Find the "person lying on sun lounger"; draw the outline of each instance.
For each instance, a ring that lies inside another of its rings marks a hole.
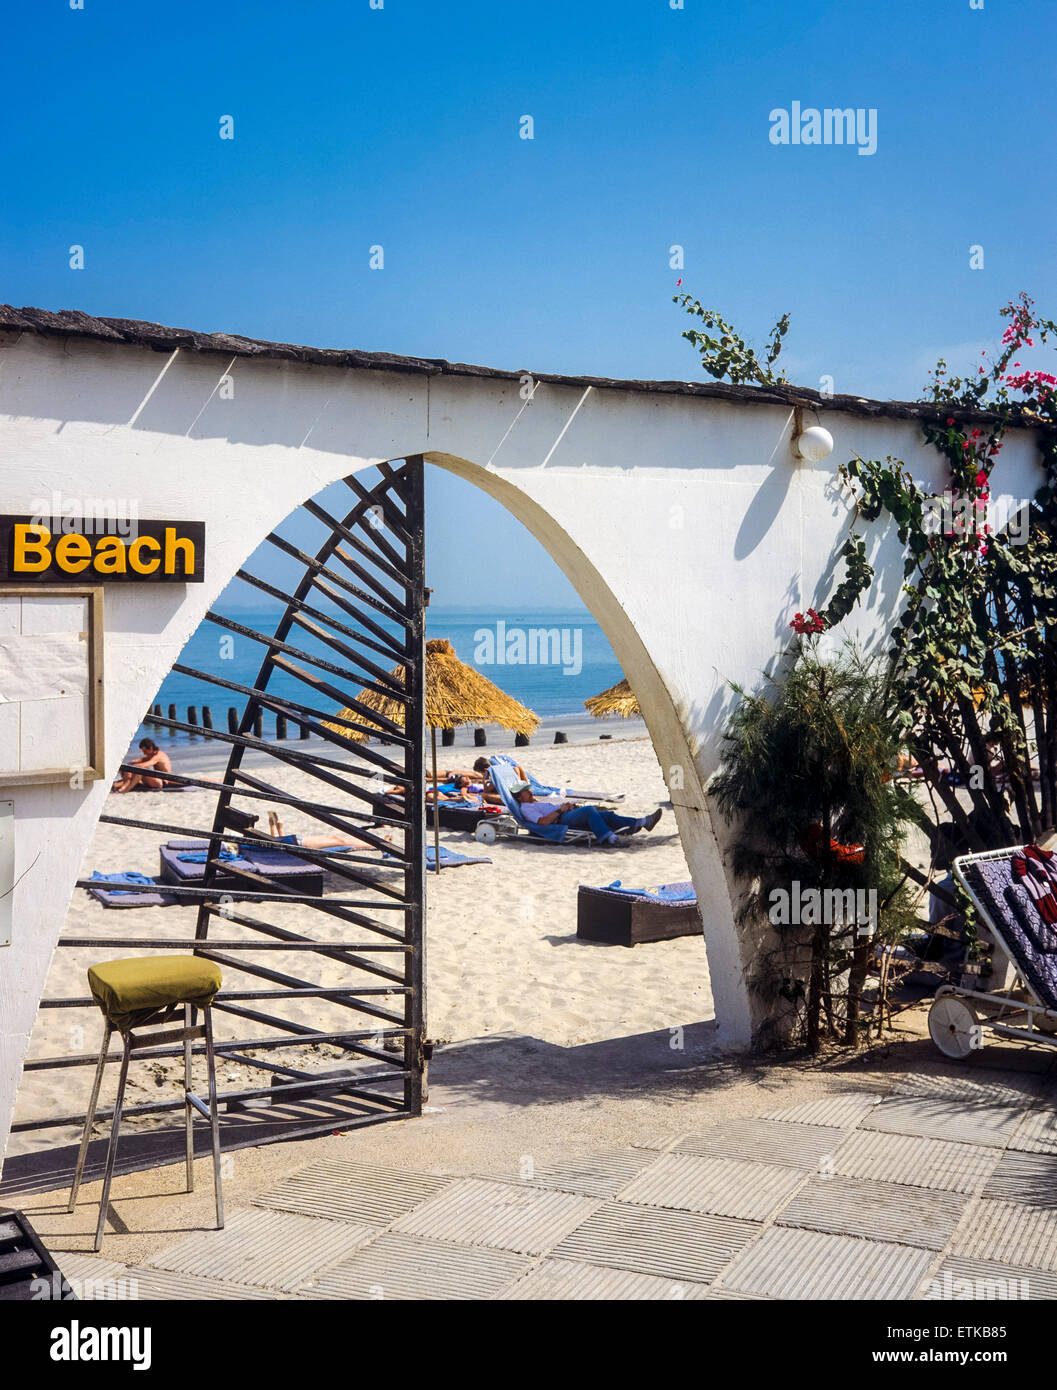
[[[163,752],[150,738],[144,738],[139,743],[139,747],[142,751],[142,756],[130,761],[132,765],[143,768],[143,772],[138,773],[124,772],[112,786],[111,790],[118,793],[160,789],[166,782],[165,778],[154,774],[172,771],[171,761],[167,753]]]
[[[660,807],[648,817],[634,818],[620,815],[593,805],[577,805],[569,801],[536,800],[527,781],[515,780],[510,785],[510,790],[519,804],[526,821],[545,826],[560,824],[573,828],[585,828],[591,831],[599,843],[614,846],[620,842],[617,832],[623,830],[633,832],[655,829],[663,814]]]
[[[385,851],[354,836],[329,832],[325,834],[299,836],[295,835],[284,835],[282,822],[277,812],[269,810],[268,817],[270,835],[274,838],[308,849],[354,848],[363,853],[377,852],[384,853]],[[376,836],[391,844],[393,838],[389,835]]]

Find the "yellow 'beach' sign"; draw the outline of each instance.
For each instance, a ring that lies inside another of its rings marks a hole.
[[[79,519],[72,529],[68,519],[54,529],[39,518],[0,516],[0,581],[68,583],[149,582],[195,583],[204,581],[205,523],[137,520],[131,525],[110,520],[93,523],[91,517]]]

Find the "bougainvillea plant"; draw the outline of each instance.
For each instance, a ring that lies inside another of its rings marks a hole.
[[[979,849],[1037,835],[1057,823],[1057,375],[1025,367],[1019,355],[1057,335],[1057,323],[1037,315],[1033,299],[1022,293],[999,312],[1007,320],[997,352],[983,352],[974,373],[956,376],[941,358],[924,392],[923,437],[946,458],[950,476],[938,497],[916,482],[900,459],[850,460],[840,471],[854,503],[851,531],[841,549],[845,575],[819,613],[797,614],[790,625],[801,638],[839,625],[868,590],[875,576],[856,522],[890,518],[904,550],[904,601],[890,643],[894,718],[923,774],[954,825],[949,838],[958,848]],[[762,362],[723,318],[686,294],[674,300],[720,333],[719,338],[691,329],[683,334],[700,352],[706,372],[738,384],[772,385],[785,381],[772,370],[788,326],[788,315],[779,320]],[[1010,426],[1033,426],[1045,469],[1044,484],[997,530],[989,519],[991,474]],[[957,792],[968,791],[969,808]]]
[[[938,412],[923,422],[925,440],[945,457],[949,476],[939,497],[919,485],[900,461],[852,459],[841,472],[864,521],[889,515],[904,549],[904,604],[890,644],[896,719],[927,781],[956,827],[949,839],[959,848],[982,849],[1036,836],[1057,822],[1057,378],[1048,372],[1024,369],[1018,354],[1057,333],[1057,324],[1036,315],[1033,301],[1023,294],[1000,311],[1008,321],[996,354],[984,352],[974,376],[954,376],[941,359],[931,376],[926,399]],[[998,529],[990,522],[991,474],[1010,426],[1034,426],[1045,470],[1045,481],[1032,498],[1021,499]],[[861,565],[854,581],[822,611],[827,627],[841,620],[869,586],[873,572]],[[863,539],[854,532],[850,543],[865,561]]]

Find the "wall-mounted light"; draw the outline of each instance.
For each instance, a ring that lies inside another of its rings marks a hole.
[[[791,441],[794,458],[811,462],[821,462],[833,452],[834,440],[830,432],[821,426],[815,425],[803,428],[802,407],[796,406],[794,410],[794,424]]]

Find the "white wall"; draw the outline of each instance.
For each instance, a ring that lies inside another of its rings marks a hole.
[[[220,399],[214,388],[231,359],[202,353],[170,356],[141,347],[0,334],[0,513],[25,514],[54,489],[72,497],[134,499],[142,518],[205,520],[208,531],[204,585],[115,585],[105,589],[107,769],[112,774],[156,690],[213,599],[268,531],[322,486],[371,463],[417,453],[485,488],[525,523],[549,549],[599,620],[639,696],[663,768],[679,770],[672,799],[700,901],[720,1035],[733,1045],[748,1042],[753,1022],[723,860],[702,785],[714,769],[731,679],[752,684],[788,639],[792,611],[824,601],[833,583],[833,553],[848,529],[848,510],[836,484],[836,466],[853,455],[902,457],[917,475],[940,484],[942,462],[914,422],[825,412],[837,448],[824,466],[792,462],[789,409],[661,393],[542,384],[527,406],[514,383],[487,377],[424,376],[240,358],[232,368],[234,399]],[[105,797],[107,782],[78,792],[65,787],[15,788],[17,886],[12,946],[0,949],[0,1154],[6,1138],[25,1047],[77,871]],[[876,637],[898,600],[901,578],[894,543],[879,552],[882,574],[849,630]],[[1038,485],[1036,452],[1028,434],[1015,434],[1004,449],[992,492],[1028,497]]]

